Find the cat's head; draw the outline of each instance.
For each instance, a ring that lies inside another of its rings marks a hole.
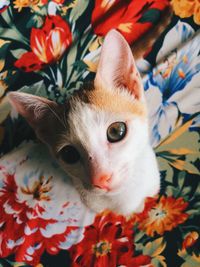
[[[28,94],[17,92],[13,92],[8,95],[11,103],[21,115],[25,117],[28,122],[34,129],[39,139],[46,143],[67,173],[81,186],[91,191],[111,194],[120,190],[124,185],[132,181],[137,160],[142,154],[149,141],[148,132],[147,114],[142,83],[138,72],[129,46],[123,37],[117,32],[112,29],[107,35],[104,41],[94,83],[87,84],[78,94],[74,96],[63,105],[59,105],[52,101],[39,97]]]

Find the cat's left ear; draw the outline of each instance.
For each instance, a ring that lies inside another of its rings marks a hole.
[[[119,88],[123,88],[127,90],[138,100],[142,100],[144,96],[143,87],[140,76],[136,67],[132,52],[127,42],[121,34],[115,30],[111,30],[105,37],[101,52],[100,58],[95,79],[95,86],[110,89]]]

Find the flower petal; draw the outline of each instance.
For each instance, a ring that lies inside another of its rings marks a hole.
[[[42,68],[44,64],[44,63],[40,61],[36,55],[32,52],[28,52],[24,54],[23,54],[21,58],[17,60],[14,64],[16,67],[21,69],[25,71],[25,72],[29,72],[38,70]]]

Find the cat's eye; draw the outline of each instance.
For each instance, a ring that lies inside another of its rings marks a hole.
[[[111,143],[120,141],[125,137],[127,130],[126,124],[123,122],[116,122],[112,123],[108,128],[107,131],[107,138],[110,143],[111,141]]]
[[[60,152],[60,157],[61,155],[62,160],[69,164],[73,164],[77,163],[80,159],[80,155],[78,151],[74,146],[68,145],[64,147],[63,147]]]

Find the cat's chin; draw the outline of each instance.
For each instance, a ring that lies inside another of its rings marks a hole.
[[[93,187],[89,189],[87,187],[87,189],[85,188],[87,191],[92,193],[95,194],[99,195],[112,196],[116,195],[122,192],[124,188],[122,185],[117,185],[119,186],[112,187],[105,189],[97,188]]]

